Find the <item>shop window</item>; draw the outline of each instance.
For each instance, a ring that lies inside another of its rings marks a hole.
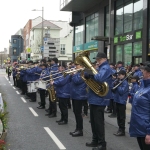
[[[133,56],[142,56],[142,42],[136,42],[134,43],[133,44]]]
[[[16,38],[15,40],[14,38],[13,43],[16,44],[17,42]]]
[[[115,56],[116,62],[121,61],[122,61],[122,57],[123,53],[122,55],[123,47],[122,45],[117,45],[116,48],[116,58]]]
[[[83,25],[79,25],[81,26],[76,26],[75,29],[75,46],[83,44]]]
[[[124,61],[125,67],[127,65],[131,65],[132,61],[132,43],[127,43],[129,44],[125,44],[124,47]]]
[[[134,30],[141,29],[143,26],[143,0],[136,0],[134,4]]]
[[[106,6],[105,9],[105,36],[108,37],[109,35],[109,6]]]
[[[99,21],[98,17],[98,13],[94,13],[96,14],[92,14],[92,15],[87,17],[86,20],[86,42],[90,42],[92,37],[94,36],[98,36],[98,23],[99,25],[98,21],[99,23],[98,19]]]

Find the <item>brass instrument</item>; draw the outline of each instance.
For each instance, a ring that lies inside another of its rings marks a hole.
[[[82,70],[81,76],[82,78],[85,82],[90,88],[94,93],[102,97],[107,95],[108,91],[109,91],[109,87],[107,83],[106,82],[102,83],[98,83],[98,82],[90,78],[91,79],[87,79],[84,77],[84,73]],[[96,74],[98,73],[97,71],[92,65],[88,55],[89,55],[88,51],[85,51],[83,52],[76,57],[75,62],[75,63],[80,64],[80,65],[85,67],[85,68],[90,70],[94,73],[92,74]]]
[[[54,85],[51,85],[51,86],[47,88],[48,93],[49,91],[50,99],[53,103],[54,102],[56,101],[56,96],[55,92]],[[52,75],[52,73],[50,76],[50,80],[53,80]]]
[[[111,89],[114,90],[119,86],[130,76],[134,73],[134,71],[130,71],[132,72],[128,73],[128,75],[118,84],[114,87]]]
[[[62,73],[65,78],[67,75],[68,75],[78,71],[82,71],[86,69],[84,68],[79,68],[81,69],[76,69],[70,70],[70,68],[68,72],[68,70],[63,72],[64,73]]]

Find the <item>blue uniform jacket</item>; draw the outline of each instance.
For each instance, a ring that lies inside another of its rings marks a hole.
[[[143,80],[143,86],[139,88],[139,89],[135,94],[133,99],[131,115],[130,125],[129,132],[131,137],[145,137],[146,135],[150,135],[150,79],[146,80]]]
[[[81,77],[80,73],[81,74],[82,73],[77,72],[79,73],[76,73],[76,74],[72,76],[71,85],[71,98],[77,100],[87,100],[87,89],[86,91],[87,86]]]
[[[115,89],[114,97],[114,101],[117,103],[126,105],[127,100],[129,91],[129,86],[127,80],[125,80],[121,85],[117,87],[116,91]]]
[[[134,72],[133,76],[138,76],[140,79],[143,75],[140,69],[139,69]]]
[[[58,98],[70,98],[70,88],[71,76],[69,75],[65,77],[61,77],[56,80],[55,80],[53,85],[54,85],[56,90],[56,94]],[[60,76],[62,75],[61,73]]]
[[[111,68],[111,69],[113,73],[114,74],[118,73],[117,72],[115,69]]]
[[[13,77],[15,77],[17,73],[16,68],[18,67],[16,67],[12,69],[12,73]]]
[[[27,75],[26,70],[21,70],[20,75],[22,78],[23,82],[27,82]]]
[[[118,67],[117,73],[122,70],[126,71],[124,67],[123,66],[119,68]]]
[[[89,104],[97,105],[101,106],[105,106],[109,105],[110,99],[112,98],[112,94],[111,90],[112,86],[112,75],[113,73],[107,61],[105,62],[98,67],[98,74],[94,75],[94,80],[97,82],[107,82],[109,86],[109,90],[108,94],[104,97],[101,97],[97,95],[89,88],[88,98]]]
[[[129,97],[130,95],[129,102],[130,103],[132,104],[134,95],[138,90],[139,88],[139,86],[137,82],[133,82],[135,83],[132,83],[132,87],[130,91],[129,92]]]
[[[48,80],[49,80],[50,72],[49,74],[49,70],[50,69],[46,68],[44,69],[43,69],[41,73],[40,78],[45,81]]]

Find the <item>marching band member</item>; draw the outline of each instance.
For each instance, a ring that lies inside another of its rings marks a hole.
[[[56,117],[57,111],[57,107],[56,102],[52,102],[50,99],[50,96],[49,99],[49,103],[48,114],[45,115],[50,117],[48,118],[51,118]],[[53,58],[51,61],[51,67],[49,69],[50,74],[52,75],[56,73],[57,71],[58,73],[58,59],[57,58]],[[54,79],[56,76],[53,76]]]
[[[13,76],[14,86],[17,86],[16,79],[17,70],[16,72],[17,64],[18,63],[14,63],[14,65],[12,71],[13,73],[12,74]]]
[[[119,136],[124,136],[125,134],[125,127],[126,111],[126,102],[128,97],[129,87],[127,80],[126,80],[112,92],[114,92],[114,100],[116,103],[117,118],[117,122],[119,127],[118,131],[115,133],[114,134],[114,135]],[[126,72],[124,70],[120,70],[122,71],[119,71],[118,75],[118,79],[116,80],[118,80],[114,86],[115,86],[123,80],[126,76]]]
[[[7,68],[6,66],[6,73],[8,74],[8,78],[10,82],[10,77],[12,72],[12,68],[9,64]]]
[[[117,64],[117,70],[116,68],[117,72],[117,73],[122,70],[126,71],[125,70],[125,68],[123,66],[124,63],[122,61],[118,61]]]
[[[142,150],[150,150],[150,64],[144,67],[143,74],[143,87],[142,85],[136,93],[135,93],[132,104],[131,116],[129,132],[131,137],[136,137],[140,148]]]
[[[137,65],[134,65],[134,69],[135,71],[133,75],[134,76],[138,76],[140,79],[143,75],[140,69],[140,65],[139,64],[135,64]]]
[[[70,100],[70,82],[71,78],[69,74],[68,76],[65,77],[61,77],[54,81],[51,81],[50,84],[55,86],[56,88],[56,95],[59,100],[59,106],[61,113],[61,119],[55,122],[59,123],[57,124],[60,125],[64,125],[68,123],[68,113],[67,102],[69,98]],[[61,65],[59,68],[60,73],[61,72],[63,71],[63,67]],[[62,76],[62,74],[59,74],[59,76]]]
[[[41,64],[40,66],[42,70],[40,77],[39,81],[40,80],[47,80],[50,78],[48,77],[49,78],[45,78],[43,77],[49,76],[49,70],[47,68],[47,64],[43,64],[45,63]],[[46,90],[44,89],[39,89],[40,93],[40,97],[41,101],[40,105],[36,108],[40,109],[45,109],[45,96]]]
[[[86,90],[87,86],[81,77],[81,73],[79,72],[76,73],[72,75],[71,86],[71,99],[72,97],[73,110],[75,117],[76,122],[76,126],[75,131],[69,133],[74,137],[83,136],[83,122],[82,111],[82,107],[87,101],[87,92]],[[78,64],[75,64],[77,70],[78,69],[82,69],[83,67]]]
[[[91,147],[96,147],[98,148],[93,148],[93,150],[106,150],[105,132],[104,121],[104,111],[105,107],[109,104],[109,100],[111,97],[111,90],[109,90],[109,92],[106,97],[101,97],[96,94],[90,89],[89,88],[88,99],[90,106],[90,116],[92,132],[93,136],[92,137],[92,142],[88,143],[86,143],[86,146]],[[99,52],[97,55],[96,60],[99,65],[98,69],[98,73],[95,75],[93,75],[94,80],[98,82],[107,82],[110,88],[112,87],[112,81],[111,77],[113,73],[107,61],[107,57],[105,53],[103,53]],[[85,75],[85,78],[89,78],[90,77]]]

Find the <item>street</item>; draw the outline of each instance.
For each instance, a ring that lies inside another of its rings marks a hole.
[[[74,115],[71,108],[69,110],[69,119],[68,124],[63,126],[59,126],[56,122],[56,120],[60,119],[60,112],[58,107],[57,118],[49,118],[45,116],[46,112],[43,110],[37,109],[38,104],[39,100],[39,93],[38,96],[38,101],[35,103],[28,102],[30,101],[19,94],[21,93],[19,89],[13,87],[13,83],[12,76],[10,82],[8,80],[4,69],[0,69],[0,90],[4,97],[7,103],[7,111],[9,112],[8,129],[7,139],[6,142],[8,146],[8,150],[57,150],[61,149],[72,150],[90,150],[93,148],[86,147],[85,144],[86,142],[90,142],[92,139],[91,129],[89,121],[89,117],[84,118],[84,132],[83,130],[84,136],[82,137],[72,137],[68,132],[75,130],[75,122]],[[128,132],[129,127],[128,123],[130,118],[130,110],[127,110],[126,131],[126,137],[117,137],[112,134],[117,130],[117,123],[116,118],[109,118],[107,113],[105,115],[105,126],[106,132],[107,150],[139,150],[137,142],[135,138],[130,138]],[[47,108],[49,103],[47,98]]]

